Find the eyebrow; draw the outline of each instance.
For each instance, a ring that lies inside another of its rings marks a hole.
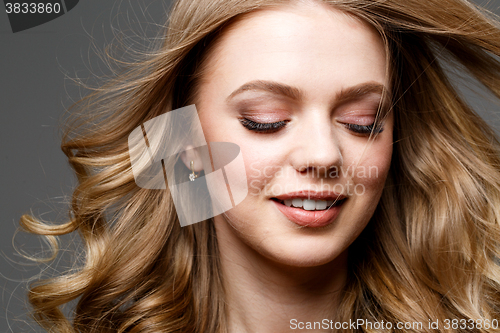
[[[303,94],[300,89],[284,84],[278,82],[261,80],[256,80],[244,84],[229,95],[226,100],[228,102],[237,95],[247,91],[262,91],[277,95],[283,96],[295,100],[300,100],[303,98]],[[347,102],[359,100],[370,94],[381,94],[384,104],[387,104],[390,99],[390,92],[384,85],[376,82],[366,82],[350,87],[341,90],[337,95],[335,99],[335,104],[340,105]]]
[[[382,84],[375,82],[367,82],[341,90],[339,94],[337,94],[335,104],[340,105],[347,102],[359,100],[370,94],[380,94],[382,97],[382,102],[385,104],[389,103],[390,99],[390,91]],[[387,105],[381,105],[385,107]]]
[[[229,101],[237,95],[247,91],[262,91],[270,93],[275,95],[279,95],[287,97],[291,99],[297,100],[301,100],[303,95],[301,91],[297,88],[277,82],[271,81],[257,80],[246,83],[234,91],[227,97],[226,101]]]

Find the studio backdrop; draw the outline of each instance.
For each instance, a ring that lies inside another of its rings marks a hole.
[[[35,265],[23,256],[45,257],[48,247],[40,239],[17,231],[21,214],[31,213],[46,221],[57,222],[66,222],[71,192],[76,183],[75,179],[60,148],[60,125],[71,105],[89,93],[85,86],[98,87],[101,78],[112,74],[105,56],[107,51],[119,56],[128,52],[124,46],[128,46],[139,51],[148,51],[167,19],[167,13],[172,4],[172,0],[127,0],[88,0],[34,1],[20,2],[5,0],[0,9],[0,226],[0,332],[38,332],[42,330],[29,318],[29,308],[26,298],[27,285],[41,276],[46,277],[53,275],[79,260],[71,256],[72,250],[80,246],[78,239],[62,237],[60,258],[49,265],[39,264]],[[450,71],[453,81],[467,97],[468,101],[489,123],[500,131],[500,106],[493,103],[485,91],[465,73]],[[500,15],[500,0],[477,0],[480,5]]]

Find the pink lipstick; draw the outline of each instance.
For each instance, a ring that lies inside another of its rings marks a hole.
[[[316,228],[326,226],[332,223],[338,215],[344,203],[347,199],[345,196],[331,192],[321,192],[299,191],[278,196],[271,199],[274,203],[280,212],[284,214],[289,220],[301,226]]]

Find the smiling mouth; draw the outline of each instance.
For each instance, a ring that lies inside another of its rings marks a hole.
[[[335,200],[322,200],[302,199],[298,198],[292,199],[281,200],[277,198],[272,198],[270,199],[286,206],[296,208],[307,211],[320,211],[329,209],[333,207],[337,207],[342,205],[346,199],[346,198]]]

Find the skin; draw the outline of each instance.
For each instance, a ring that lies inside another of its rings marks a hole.
[[[221,261],[229,311],[229,327],[231,332],[289,332],[292,318],[301,321],[320,321],[324,318],[331,318],[347,276],[347,249],[369,222],[379,201],[391,161],[393,118],[390,112],[383,123],[383,131],[372,139],[351,129],[348,124],[365,126],[373,123],[383,95],[379,92],[370,92],[356,98],[346,93],[367,86],[389,87],[386,66],[386,56],[382,40],[372,27],[348,14],[316,2],[300,2],[278,8],[255,12],[238,22],[225,32],[209,55],[205,64],[206,71],[196,96],[197,107],[207,142],[224,141],[238,144],[243,154],[249,194],[239,205],[214,219],[221,255]],[[294,223],[278,210],[272,198],[285,193],[301,190],[329,190],[342,188],[347,197],[334,221],[325,226],[314,228]],[[243,118],[260,123],[285,122],[285,126],[276,131],[261,133],[250,130],[241,124]],[[297,96],[286,96],[276,89],[277,85],[291,89]],[[201,169],[200,160],[191,155],[187,160],[194,159],[197,169]],[[356,167],[354,175],[345,174],[345,169]],[[335,176],[329,173],[333,169],[340,170]],[[352,190],[357,184],[358,194]]]

